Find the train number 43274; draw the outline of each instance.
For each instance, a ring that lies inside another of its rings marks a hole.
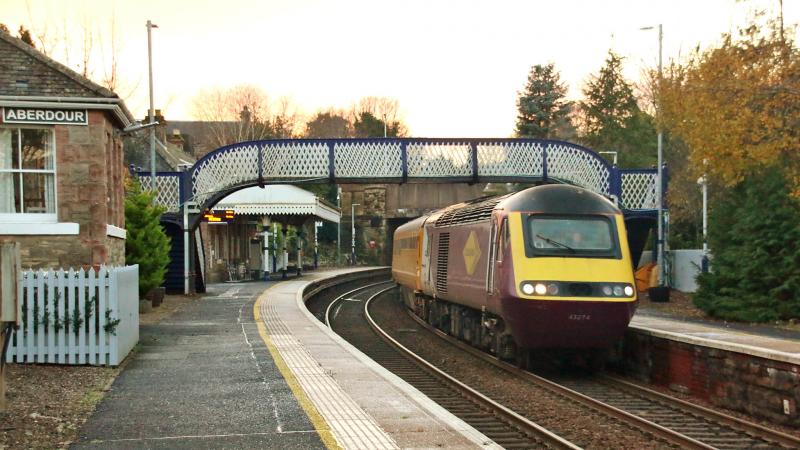
[[[589,314],[570,314],[568,317],[569,320],[578,321],[586,321],[591,320],[591,315]]]

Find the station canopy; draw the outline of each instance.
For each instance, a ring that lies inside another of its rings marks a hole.
[[[233,210],[236,215],[246,215],[267,216],[280,222],[296,223],[304,221],[313,217],[339,224],[341,214],[338,208],[319,198],[313,193],[291,185],[268,185],[263,188],[259,187],[250,187],[235,192],[225,197],[214,206],[213,210]]]

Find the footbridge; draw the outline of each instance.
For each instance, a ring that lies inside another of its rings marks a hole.
[[[646,235],[655,220],[657,204],[657,169],[618,169],[592,150],[570,142],[536,139],[396,138],[378,139],[297,139],[252,141],[237,143],[217,149],[181,172],[158,172],[155,178],[156,203],[167,209],[163,220],[173,238],[173,263],[184,265],[183,277],[188,288],[192,265],[200,263],[201,247],[190,242],[201,238],[196,231],[200,211],[212,207],[223,197],[245,187],[276,184],[340,183],[361,184],[390,183],[483,183],[488,182],[521,183],[549,182],[574,184],[606,196],[615,201],[625,213],[630,232]],[[136,171],[144,189],[151,189],[151,179],[148,172]],[[182,234],[183,242],[177,237]]]

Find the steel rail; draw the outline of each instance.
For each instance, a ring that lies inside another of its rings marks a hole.
[[[701,406],[627,381],[614,376],[603,375],[604,380],[615,387],[632,395],[644,397],[652,401],[665,403],[670,406],[686,410],[696,415],[718,423],[724,424],[738,430],[790,448],[800,448],[800,438],[769,428],[757,423],[752,422]]]
[[[378,335],[393,347],[456,390],[490,411],[531,436],[541,440],[547,445],[555,448],[576,450],[581,448],[504,406],[496,402],[441,370],[414,353],[392,337],[378,325],[369,312],[369,307],[373,300],[382,294],[397,287],[393,285],[379,291],[368,298],[364,305],[364,314],[369,324]]]
[[[644,432],[686,449],[709,450],[716,448],[689,437],[605,403],[601,402],[583,394],[521,369],[498,358],[460,341],[428,324],[414,314],[409,311],[409,315],[419,324],[444,340],[460,349],[465,351],[510,373],[558,395],[565,397],[591,408],[603,414],[630,424]]]
[[[327,327],[332,329],[331,324],[331,320],[330,314],[334,305],[352,294],[360,291],[365,290],[378,285],[390,283],[394,284],[394,282],[390,280],[386,280],[379,282],[373,283],[356,288],[342,294],[329,303],[325,311],[325,324]]]

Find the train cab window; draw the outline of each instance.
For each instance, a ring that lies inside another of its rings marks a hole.
[[[535,215],[531,215],[528,220],[528,227],[526,231],[528,246],[534,255],[551,255],[568,256],[572,255],[591,256],[612,256],[616,257],[619,253],[616,235],[613,230],[611,221],[603,216],[585,216],[563,217]]]

